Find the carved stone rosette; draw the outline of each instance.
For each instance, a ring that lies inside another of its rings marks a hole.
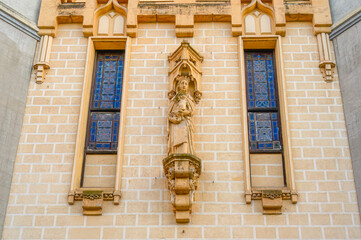
[[[195,110],[195,106],[200,100],[202,96],[200,91],[201,65],[203,58],[190,46],[188,42],[183,41],[181,45],[173,54],[169,56],[170,68],[169,76],[170,82],[168,95],[170,102],[169,108],[167,129],[168,135],[168,151],[167,156],[163,161],[164,172],[167,179],[177,223],[186,223],[190,221],[190,214],[195,191],[197,187],[197,181],[201,172],[201,160],[195,155],[194,142],[194,128],[192,118]]]
[[[189,222],[192,204],[194,200],[194,192],[197,188],[197,181],[201,173],[201,160],[197,157],[191,154],[172,154],[163,160],[164,172],[168,182],[168,188],[171,194],[171,201],[173,205],[176,218],[177,223],[185,223]]]

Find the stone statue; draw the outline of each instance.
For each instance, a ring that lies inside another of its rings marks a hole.
[[[177,223],[186,223],[190,221],[190,215],[192,211],[192,204],[195,199],[194,193],[197,188],[197,182],[202,170],[201,159],[196,156],[194,142],[194,127],[192,121],[196,104],[198,104],[202,96],[200,90],[201,76],[202,78],[201,65],[203,59],[189,44],[187,41],[183,41],[176,51],[168,57],[170,63],[169,80],[169,90],[168,95],[170,103],[169,108],[167,125],[168,137],[168,150],[167,157],[163,159],[164,174],[167,179],[171,200],[175,214]]]
[[[195,109],[195,102],[193,98],[189,92],[189,88],[190,78],[187,76],[180,76],[177,80],[176,91],[174,96],[170,100],[170,104],[168,118],[168,156],[174,153],[194,154],[194,133],[192,120],[192,116]]]

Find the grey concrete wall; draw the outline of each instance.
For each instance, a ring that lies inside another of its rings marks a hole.
[[[335,23],[355,10],[359,7],[361,6],[361,0],[329,0],[330,4],[331,11],[333,23]]]
[[[338,72],[342,95],[346,120],[348,134],[351,154],[358,201],[360,212],[361,210],[361,39],[361,22],[359,22],[338,36],[334,40],[333,39],[337,63]]]
[[[0,0],[2,2],[8,6],[21,14],[27,18],[31,21],[37,24],[37,23],[41,1],[42,0]]]
[[[8,200],[14,165],[22,124],[29,82],[31,74],[33,60],[37,42],[36,40],[23,32],[0,19],[0,109],[0,193],[0,237],[2,234],[2,229]]]

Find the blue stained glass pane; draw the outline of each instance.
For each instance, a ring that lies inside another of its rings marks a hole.
[[[91,109],[89,139],[88,149],[93,150],[117,150],[119,131],[119,119],[120,117],[119,110],[121,103],[121,95],[123,78],[124,60],[124,54],[120,51],[115,53],[99,53],[97,59],[97,65],[95,81],[92,99],[93,103]],[[113,110],[110,112],[95,112],[91,110],[101,110],[99,109]]]
[[[113,106],[111,102],[107,102],[103,101],[102,103],[101,101],[100,108],[102,109],[106,109],[113,108]]]
[[[249,113],[250,120],[252,120],[253,122],[254,118],[255,113]],[[253,123],[253,125],[254,125],[254,124]]]
[[[280,150],[281,148],[278,112],[278,104],[273,59],[273,54],[270,52],[246,52],[245,55],[246,61],[247,91],[247,96],[249,112],[248,111],[249,133],[250,149],[257,150]],[[254,110],[251,109],[264,109],[264,112],[250,112]]]
[[[96,150],[117,150],[117,144],[119,128],[119,120],[120,114],[117,112],[113,113],[93,112],[91,118],[91,130],[89,142],[89,149]]]
[[[250,149],[274,150],[280,150],[280,136],[279,127],[278,114],[269,112],[262,112],[252,113],[248,113],[249,131],[250,146],[258,146]],[[279,144],[275,144],[276,141]]]
[[[93,98],[93,108],[100,109],[106,109],[119,108],[120,106],[123,76],[124,58],[122,54],[104,54],[98,54],[97,67],[97,74],[95,88]]]
[[[262,108],[275,107],[271,102],[276,100],[276,94],[274,74],[273,65],[272,53],[264,52],[256,52],[252,53],[250,52],[246,52],[246,65],[248,84],[247,82],[248,92],[248,107]],[[255,105],[251,106],[250,104],[250,100],[255,100]]]
[[[255,82],[266,82],[267,78],[266,77],[266,72],[255,72],[254,76],[255,80]]]

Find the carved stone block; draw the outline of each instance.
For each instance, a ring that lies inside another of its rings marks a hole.
[[[263,214],[266,215],[277,215],[282,214],[282,190],[263,190],[262,192],[262,196]]]
[[[102,215],[103,198],[103,194],[102,191],[84,191],[83,194],[83,214],[86,215]]]

